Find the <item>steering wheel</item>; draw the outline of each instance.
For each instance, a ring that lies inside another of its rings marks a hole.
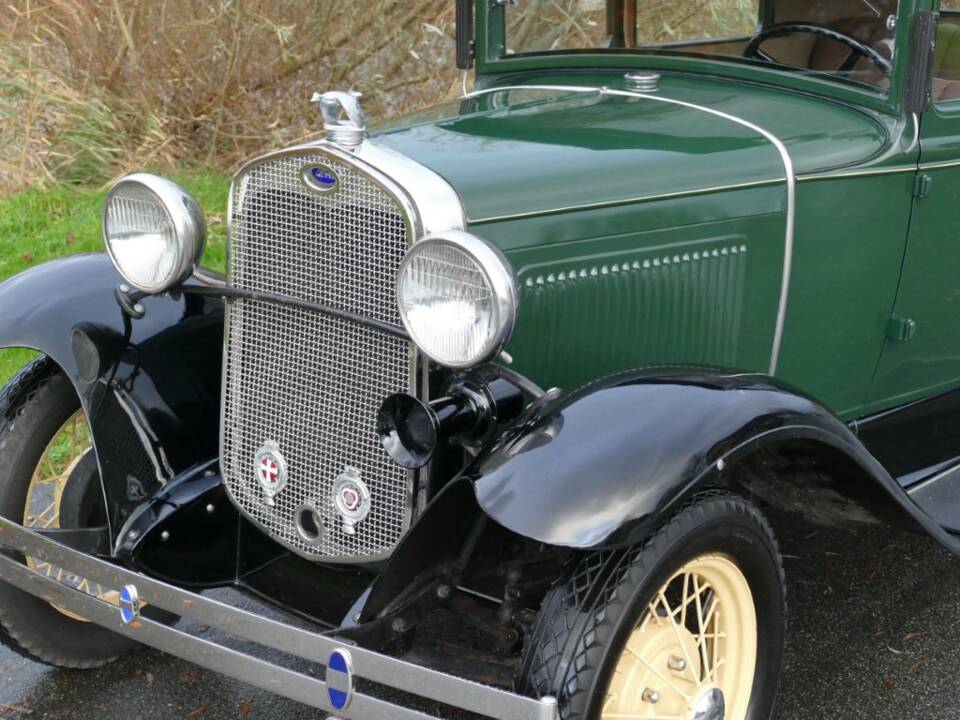
[[[837,70],[845,73],[852,70],[861,56],[866,58],[880,69],[885,75],[890,76],[892,72],[892,63],[872,47],[851,36],[824,25],[808,22],[783,22],[762,30],[752,38],[744,50],[744,57],[772,62],[778,62],[760,49],[761,45],[771,39],[798,33],[806,33],[824,36],[843,44],[851,49],[851,54]]]

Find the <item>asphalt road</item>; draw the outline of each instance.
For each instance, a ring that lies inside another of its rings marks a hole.
[[[821,530],[811,537],[809,529],[783,530],[779,529],[788,575],[791,614],[785,670],[776,720],[837,719],[937,720],[957,717],[960,712],[957,678],[960,668],[960,562],[925,538],[873,527],[857,531]],[[40,666],[0,649],[0,718],[96,720],[111,718],[226,720],[230,719],[323,720],[323,714],[149,650],[138,651],[109,668],[91,672],[61,671]],[[193,627],[192,631],[214,638],[210,629]]]

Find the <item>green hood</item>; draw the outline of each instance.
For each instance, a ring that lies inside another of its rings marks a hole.
[[[378,141],[413,158],[444,176],[461,195],[470,223],[573,208],[623,202],[780,180],[785,176],[782,162],[773,145],[759,134],[732,121],[696,109],[643,98],[628,98],[564,91],[523,89],[486,94],[403,119],[376,134]],[[887,141],[888,130],[874,117],[835,102],[784,90],[708,78],[673,76],[664,78],[658,96],[689,102],[740,117],[769,130],[787,145],[799,174],[858,164],[882,152]],[[577,85],[614,87],[620,76],[574,76]],[[570,75],[539,78],[525,83],[571,85]]]

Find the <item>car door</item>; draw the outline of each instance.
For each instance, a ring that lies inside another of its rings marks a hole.
[[[938,28],[934,70],[932,105],[922,119],[920,129],[921,152],[908,240],[898,295],[867,408],[877,410],[947,391],[960,385],[960,0],[943,0]]]

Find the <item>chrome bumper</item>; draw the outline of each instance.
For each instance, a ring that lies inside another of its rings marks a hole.
[[[434,720],[433,715],[355,691],[355,679],[362,678],[385,687],[492,718],[518,720],[559,720],[555,699],[534,700],[340,642],[334,638],[293,627],[178,588],[78,552],[39,535],[0,516],[0,546],[48,563],[120,593],[122,609],[62,584],[4,554],[0,554],[0,579],[26,592],[56,604],[110,630],[167,653],[329,713],[334,717],[364,720]],[[263,646],[327,667],[326,682],[158,623],[139,615],[138,607],[142,602]]]

